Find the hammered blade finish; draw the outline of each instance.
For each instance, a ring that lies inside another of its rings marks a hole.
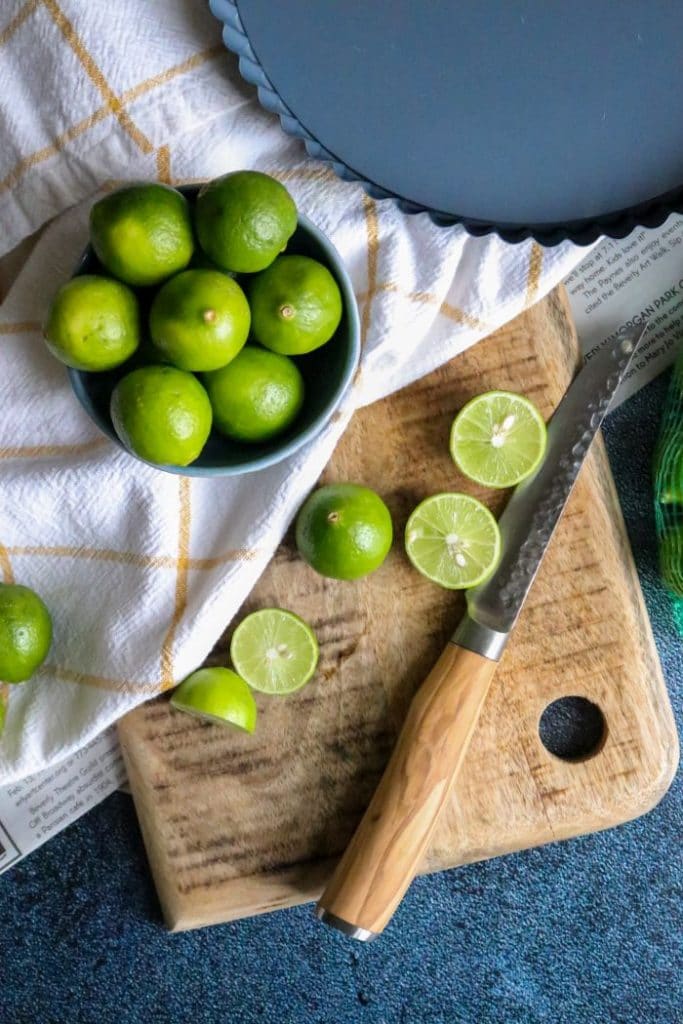
[[[467,599],[469,616],[477,622],[499,632],[508,633],[514,625],[573,487],[587,452],[631,363],[637,347],[647,328],[646,324],[633,327],[608,340],[600,351],[589,360],[576,376],[559,405],[549,424],[546,455],[537,473],[516,488],[499,522],[503,541],[501,561],[494,574],[483,584],[469,591]]]

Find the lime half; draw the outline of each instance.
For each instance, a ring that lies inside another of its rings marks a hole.
[[[230,650],[233,664],[242,677],[256,690],[268,694],[288,694],[304,686],[314,674],[318,660],[318,644],[312,629],[300,618],[289,611],[278,609],[262,609],[246,617],[233,633]]]
[[[489,510],[475,498],[461,493],[441,493],[428,498],[419,504],[408,519],[405,534],[405,544],[407,555],[416,569],[429,579],[448,589],[463,589],[475,586],[488,577],[498,562],[501,546],[501,539],[498,524]]]
[[[256,726],[257,709],[252,692],[244,680],[232,670],[220,667],[211,667],[198,670],[185,679],[175,690],[171,699],[171,705],[177,710],[191,714],[202,719],[222,724],[228,723],[252,734]]]
[[[454,461],[462,473],[470,479],[485,486],[503,488],[515,485],[533,473],[540,464],[546,449],[546,427],[540,412],[533,403],[523,396],[504,391],[491,391],[471,399],[461,410],[453,422],[450,438],[450,451]]]

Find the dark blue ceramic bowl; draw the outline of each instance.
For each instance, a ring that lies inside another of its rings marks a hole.
[[[306,389],[304,405],[298,417],[287,431],[267,443],[246,444],[228,439],[214,430],[199,458],[187,467],[159,466],[163,471],[189,476],[229,476],[253,472],[270,466],[288,457],[317,435],[335,412],[350,384],[360,357],[360,334],[358,310],[350,279],[339,254],[327,237],[300,213],[297,228],[287,247],[287,252],[311,257],[326,265],[336,279],[342,294],[344,312],[338,330],[329,342],[314,352],[295,360],[304,377]],[[115,385],[132,367],[129,362],[111,372],[92,373],[69,369],[71,384],[80,403],[103,433],[120,447],[124,447],[114,430],[109,411],[111,394]],[[103,272],[89,245],[79,263],[74,275]],[[199,189],[187,187],[182,189],[191,201]]]

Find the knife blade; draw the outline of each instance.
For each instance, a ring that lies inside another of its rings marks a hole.
[[[606,344],[584,365],[566,392],[549,423],[544,461],[534,475],[515,489],[499,521],[502,555],[496,570],[487,580],[467,593],[467,612],[454,635],[455,642],[490,658],[499,657],[514,626],[572,490],[591,443],[601,425],[616,391],[627,373],[648,326],[647,322],[628,329]]]
[[[317,906],[316,913],[322,921],[361,941],[373,939],[384,929],[415,874],[458,773],[497,666],[594,437],[646,331],[647,323],[617,333],[579,371],[550,421],[545,457],[537,472],[515,490],[500,520],[503,556],[492,576],[468,594],[466,613],[448,645],[414,697],[389,763],[367,810]]]

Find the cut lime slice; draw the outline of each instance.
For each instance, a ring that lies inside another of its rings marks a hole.
[[[488,577],[497,564],[501,547],[500,530],[492,514],[481,502],[470,496],[458,493],[441,493],[428,498],[421,502],[412,513],[406,525],[405,544],[407,555],[416,569],[429,579],[448,589],[463,589],[475,586]]]
[[[171,699],[171,705],[177,710],[188,713],[205,720],[223,724],[228,723],[252,734],[256,724],[257,710],[253,695],[247,683],[231,669],[216,667],[210,667],[196,671],[184,680],[175,690]]]
[[[492,391],[471,399],[459,412],[452,425],[450,439],[450,451],[454,461],[463,474],[473,481],[489,487],[504,488],[516,485],[534,472],[542,460],[546,446],[546,427],[540,412],[533,403],[523,396],[503,391]]]
[[[254,689],[267,694],[288,694],[304,686],[314,674],[318,660],[318,644],[314,633],[306,623],[293,613],[279,609],[263,609],[248,615],[233,633],[230,650],[232,661],[237,671]]]

